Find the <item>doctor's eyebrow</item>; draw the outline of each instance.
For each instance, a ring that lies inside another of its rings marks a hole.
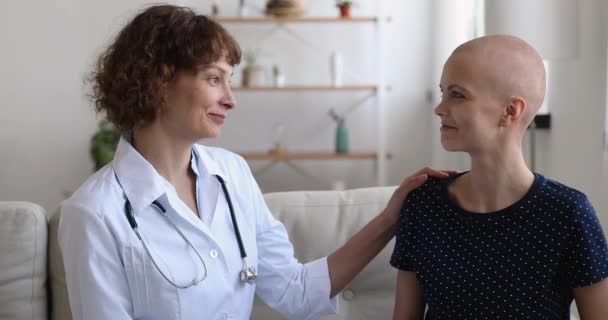
[[[201,67],[200,70],[204,71],[208,71],[210,69],[214,69],[225,75],[229,75],[231,78],[234,74],[234,72],[229,73],[227,69],[221,67],[221,66],[214,64],[209,64],[211,65],[206,65]]]

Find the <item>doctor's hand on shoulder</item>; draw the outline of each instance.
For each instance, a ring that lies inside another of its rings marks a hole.
[[[409,192],[421,186],[430,176],[438,178],[446,178],[455,173],[454,171],[439,171],[427,167],[419,170],[405,179],[397,188],[392,195],[385,209],[375,218],[371,221],[351,239],[328,257],[329,271],[331,279],[331,293],[332,297],[343,289],[387,244],[394,236],[396,231],[401,209],[406,198]]]

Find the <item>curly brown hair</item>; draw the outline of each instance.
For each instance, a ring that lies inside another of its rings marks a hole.
[[[178,71],[195,71],[200,67],[224,59],[233,66],[241,62],[241,50],[234,38],[218,23],[202,15],[197,14],[188,8],[169,5],[156,5],[148,8],[141,12],[120,31],[113,42],[99,57],[89,79],[92,86],[91,96],[97,112],[105,112],[107,119],[121,132],[129,132],[137,126],[144,126],[155,120],[159,110],[166,105],[166,87]]]

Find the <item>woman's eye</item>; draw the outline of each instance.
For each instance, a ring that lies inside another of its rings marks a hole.
[[[465,98],[465,96],[459,92],[455,91],[450,91],[449,95],[453,98],[457,98],[462,99],[460,98]]]

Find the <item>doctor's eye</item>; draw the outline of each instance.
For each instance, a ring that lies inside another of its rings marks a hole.
[[[208,77],[208,80],[211,85],[217,85],[219,83],[220,79],[220,77],[215,75],[212,75]]]

